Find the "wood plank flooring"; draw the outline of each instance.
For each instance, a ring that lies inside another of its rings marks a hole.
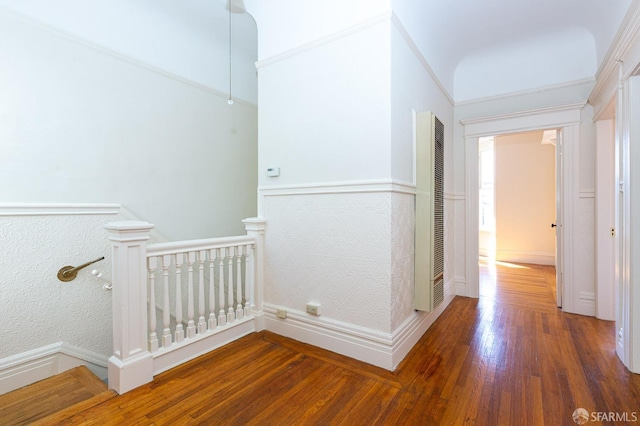
[[[640,417],[640,376],[629,373],[614,354],[614,323],[561,312],[555,305],[554,271],[552,267],[529,265],[484,265],[480,266],[483,283],[480,300],[457,297],[421,339],[394,373],[267,332],[253,334],[191,362],[157,376],[154,382],[59,421],[63,425],[356,425],[575,425],[571,415],[579,406],[591,412],[615,412]],[[626,424],[622,422],[590,422],[587,424]]]
[[[84,366],[80,366],[14,391],[0,396],[0,425],[33,425],[37,424],[50,425],[55,424],[76,413],[84,410],[116,396],[114,391],[107,390],[107,385],[99,379]]]

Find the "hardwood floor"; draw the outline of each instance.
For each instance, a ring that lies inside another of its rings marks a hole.
[[[99,379],[84,366],[80,366],[6,394],[0,395],[0,425],[34,425],[38,424],[49,425],[55,424],[76,413],[98,404],[117,395],[114,391],[107,390],[107,385]]]
[[[630,374],[614,354],[614,323],[561,312],[555,305],[554,268],[529,265],[482,265],[481,270],[483,285],[480,300],[457,297],[421,339],[395,372],[390,372],[267,332],[253,334],[182,366],[157,376],[154,382],[74,415],[58,423],[67,425],[176,425],[191,424],[214,425],[287,425],[291,424],[400,425],[575,425],[571,414],[580,407],[592,412],[614,412],[633,420],[635,414],[640,419],[640,376]]]

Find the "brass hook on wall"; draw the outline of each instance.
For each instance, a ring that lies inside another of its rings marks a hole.
[[[69,266],[65,266],[60,269],[57,274],[57,277],[60,281],[67,282],[71,281],[76,278],[78,271],[92,264],[104,259],[104,256],[95,260],[88,262],[77,267]]]

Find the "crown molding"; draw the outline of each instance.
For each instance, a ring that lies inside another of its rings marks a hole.
[[[596,80],[591,77],[582,79],[556,84],[537,87],[538,88],[527,89],[520,91],[512,92],[491,96],[455,102],[455,106],[458,107],[483,103],[511,98],[536,94],[554,91],[561,89],[575,87],[588,84],[595,84]]]
[[[607,53],[596,74],[596,83],[588,99],[589,104],[594,105],[594,120],[597,120],[605,111],[610,102],[615,96],[619,75],[620,63],[626,56],[637,41],[637,36],[640,29],[640,2],[633,1],[630,6],[612,43]],[[635,69],[636,64],[629,64]],[[621,76],[625,78],[629,76]]]

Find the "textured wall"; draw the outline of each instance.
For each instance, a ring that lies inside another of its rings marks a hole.
[[[265,283],[265,302],[304,311],[308,300],[322,303],[322,315],[328,318],[384,332],[390,332],[390,317],[392,236],[390,223],[392,204],[391,193],[314,194],[273,196],[264,197],[264,214],[268,219],[266,236]]]
[[[392,272],[391,293],[391,331],[395,330],[409,317],[414,313],[414,260],[415,196],[411,194],[392,193],[391,220],[392,225],[391,234],[391,268]]]
[[[4,324],[0,331],[0,358],[21,353],[61,341],[107,356],[112,353],[112,329],[111,292],[103,290],[101,282],[91,275],[91,270],[95,268],[104,272],[106,277],[111,275],[111,250],[103,224],[123,219],[117,215],[102,215],[0,216],[0,235],[2,243],[2,251],[0,257],[0,302]],[[59,281],[56,277],[58,269],[66,265],[76,266],[105,255],[104,260],[81,271],[76,279],[67,283]]]

